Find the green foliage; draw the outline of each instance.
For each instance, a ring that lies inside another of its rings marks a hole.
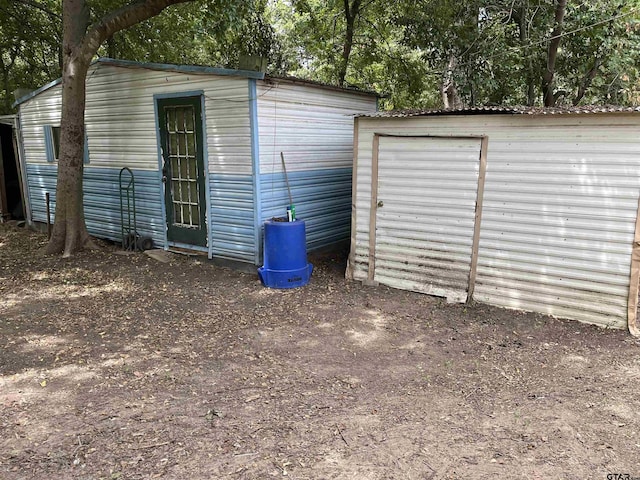
[[[440,90],[449,70],[464,105],[541,103],[541,79],[546,66],[547,47],[553,26],[554,0],[398,0],[394,2],[362,0],[354,24],[354,37],[345,79],[347,84],[384,93],[383,108],[422,108],[442,106]],[[344,0],[202,0],[171,7],[162,14],[114,36],[99,50],[99,55],[142,61],[238,67],[240,55],[257,55],[269,58],[268,72],[278,75],[292,75],[333,84],[338,84],[347,29]],[[554,81],[559,104],[585,103],[638,104],[640,96],[640,0],[592,0],[586,2],[568,1]],[[60,0],[38,0],[41,10],[19,0],[0,0],[0,47],[1,113],[9,112],[15,87],[36,87],[60,76]],[[93,20],[128,3],[124,0],[89,0]]]
[[[13,0],[0,0],[0,114],[10,113],[14,90],[20,88],[35,88],[59,76],[60,62],[61,27],[60,22],[60,2],[53,0],[41,0],[42,9],[35,8]]]

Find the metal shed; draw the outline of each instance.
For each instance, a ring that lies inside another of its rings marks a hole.
[[[635,335],[640,334],[637,318],[640,232],[638,214],[640,191],[640,108],[602,107],[555,109],[486,107],[466,109],[376,113],[356,117],[354,133],[354,169],[351,249],[346,277],[445,297],[458,302],[472,300],[500,306],[538,312],[609,327],[628,328]]]
[[[129,167],[135,175],[138,233],[152,237],[156,247],[180,247],[207,252],[209,257],[258,264],[261,260],[261,227],[265,218],[284,215],[288,199],[279,152],[285,155],[291,188],[298,215],[306,220],[309,250],[349,238],[353,133],[353,113],[376,111],[377,96],[370,92],[338,88],[290,78],[269,77],[260,72],[203,67],[146,63],[100,58],[91,66],[87,77],[86,138],[84,177],[85,216],[90,234],[119,241],[121,232],[118,176],[121,168]],[[51,194],[53,212],[55,203],[57,140],[61,106],[61,88],[59,79],[16,101],[28,188],[28,221],[46,222],[45,193]]]

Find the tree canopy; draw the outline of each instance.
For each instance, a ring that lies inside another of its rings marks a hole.
[[[338,85],[350,85],[376,90],[389,95],[382,103],[385,108],[416,108],[463,105],[504,104],[543,105],[545,87],[552,105],[611,103],[625,105],[638,103],[640,90],[640,0],[399,0],[393,3],[376,0],[251,0],[242,2],[204,0],[178,5],[155,17],[113,35],[98,49],[98,55],[142,61],[236,67],[242,54],[267,56],[269,73],[293,75]],[[0,0],[0,37],[1,113],[10,113],[14,89],[35,88],[62,75],[60,0]],[[93,19],[130,2],[123,0],[88,0]]]

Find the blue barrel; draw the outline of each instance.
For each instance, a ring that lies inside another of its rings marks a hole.
[[[258,274],[263,285],[272,288],[294,288],[306,285],[311,277],[313,265],[307,262],[305,221],[299,219],[292,222],[267,220],[264,225],[264,265],[258,269]]]

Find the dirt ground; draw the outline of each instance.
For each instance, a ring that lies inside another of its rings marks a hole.
[[[317,266],[309,286],[287,291],[262,288],[256,277],[213,265],[205,259],[175,255],[170,263],[161,263],[143,254],[120,255],[113,246],[68,260],[40,255],[45,237],[10,225],[0,225],[0,478],[5,479],[254,479],[288,477],[295,479],[473,479],[504,478],[549,479],[605,479],[616,473],[640,478],[640,343],[624,331],[609,331],[575,322],[484,306],[449,305],[437,298],[380,287],[366,287],[344,279],[344,254],[311,258]]]

